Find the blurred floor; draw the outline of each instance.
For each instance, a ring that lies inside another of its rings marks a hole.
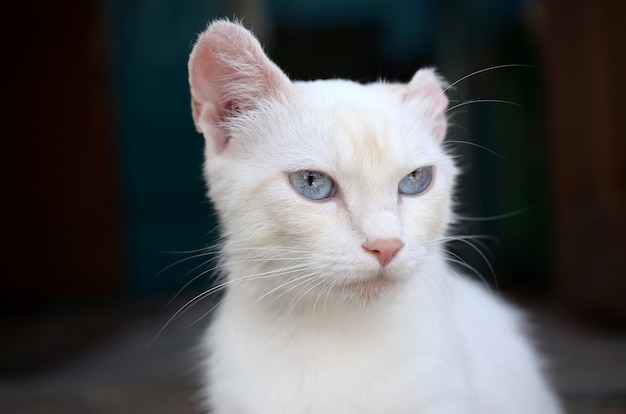
[[[626,414],[626,333],[601,328],[594,324],[576,319],[561,311],[545,307],[534,307],[526,310],[531,315],[537,329],[536,341],[540,350],[549,362],[548,369],[552,383],[563,401],[568,414]]]
[[[79,312],[66,310],[25,318],[14,317],[13,325],[5,319],[3,333],[7,335],[2,345],[4,351],[0,359],[0,413],[15,414],[125,414],[147,413],[156,414],[195,413],[197,406],[194,349],[207,321],[193,323],[208,309],[206,305],[194,307],[182,318],[170,325],[152,345],[147,345],[181,303],[173,304],[164,310],[162,306],[167,301],[156,301],[157,305],[130,306],[117,304],[87,307]],[[532,313],[538,326],[539,346],[550,359],[554,383],[565,402],[568,414],[611,414],[626,413],[626,334],[618,335],[587,327],[545,307],[533,307]],[[34,349],[55,349],[53,353],[36,358]],[[28,355],[37,362],[28,364]],[[62,353],[63,345],[71,350]],[[100,331],[102,335],[94,335],[94,331]]]
[[[33,356],[42,368],[28,366],[25,373],[15,372],[11,361],[1,363],[5,371],[10,370],[12,375],[0,377],[0,413],[15,414],[57,414],[192,413],[196,398],[194,363],[194,348],[207,322],[192,323],[204,313],[204,307],[196,307],[175,322],[151,344],[152,340],[180,304],[173,304],[163,310],[166,300],[157,300],[154,304],[130,305],[116,304],[88,307],[78,312],[63,310],[55,314],[41,315],[38,323],[31,322],[32,332],[19,332],[21,337],[13,342],[24,342],[24,348],[57,348],[46,355]],[[94,341],[92,333],[85,339],[85,332],[91,331],[94,324],[102,327],[106,332]],[[59,332],[70,337],[64,344],[60,344]],[[73,348],[71,352],[63,351],[62,347]],[[14,345],[13,352],[21,353]],[[7,354],[1,359],[10,359]]]

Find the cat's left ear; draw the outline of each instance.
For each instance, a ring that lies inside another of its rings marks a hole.
[[[436,124],[434,132],[438,140],[443,140],[446,130],[445,112],[448,107],[449,101],[443,90],[448,84],[431,68],[425,68],[417,71],[411,80],[407,85],[404,97],[404,102],[411,102],[418,105],[422,113],[435,119]]]

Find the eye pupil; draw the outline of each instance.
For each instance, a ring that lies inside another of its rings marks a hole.
[[[313,186],[315,181],[315,176],[312,172],[308,172],[307,175],[307,182],[309,186]]]

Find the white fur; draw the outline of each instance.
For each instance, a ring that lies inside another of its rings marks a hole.
[[[456,172],[452,159],[440,147],[445,134],[445,98],[438,78],[431,69],[420,70],[408,85],[376,83],[367,86],[340,80],[292,83],[264,54],[255,38],[239,25],[218,20],[201,35],[190,58],[190,77],[195,123],[206,139],[205,172],[211,198],[220,218],[224,240],[223,257],[226,293],[202,345],[207,352],[205,397],[212,414],[323,414],[559,413],[559,405],[542,377],[538,359],[522,331],[518,313],[481,287],[461,277],[446,265],[443,242],[452,216],[451,198]],[[338,190],[334,197],[321,201],[310,201],[293,190],[286,173],[301,170],[321,171],[333,178]],[[429,190],[411,197],[398,194],[398,183],[405,175],[422,166],[434,166],[435,175]],[[404,245],[385,268],[362,246],[370,240],[399,239]]]

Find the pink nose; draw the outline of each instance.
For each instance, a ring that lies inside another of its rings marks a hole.
[[[398,251],[403,247],[403,243],[397,238],[390,239],[379,239],[368,242],[363,245],[364,249],[370,253],[375,255],[381,266],[386,266],[393,258]]]

